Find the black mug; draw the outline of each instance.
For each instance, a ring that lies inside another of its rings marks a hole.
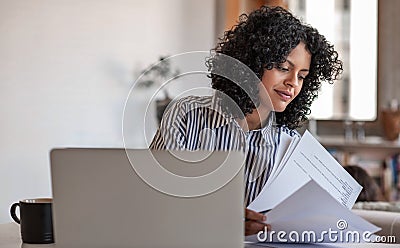
[[[23,200],[18,203],[15,203],[11,206],[10,211],[11,216],[16,223],[20,224],[22,241],[25,243],[34,244],[45,244],[54,243],[53,232],[52,209],[52,198],[39,198],[37,199],[29,199]],[[20,210],[20,218],[17,217],[16,212],[18,206]]]

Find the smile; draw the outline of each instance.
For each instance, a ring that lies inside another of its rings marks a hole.
[[[293,95],[293,94],[287,91],[285,91],[275,90],[275,92],[279,95],[281,99],[286,101],[291,99]]]

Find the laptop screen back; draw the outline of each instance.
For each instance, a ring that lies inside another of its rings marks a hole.
[[[166,151],[133,150],[117,149],[75,148],[73,149],[54,149],[51,153],[51,168],[53,199],[53,210],[55,241],[57,247],[201,247],[243,247],[243,189],[243,155],[239,152],[214,152],[210,155],[203,152],[178,152],[178,157]],[[226,177],[218,183],[218,177],[203,179],[218,172],[221,162],[240,168],[232,177]],[[157,177],[166,173],[176,176],[174,180]],[[161,165],[162,173],[158,176],[156,171],[146,170]]]

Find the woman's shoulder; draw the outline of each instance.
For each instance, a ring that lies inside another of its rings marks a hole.
[[[190,95],[192,96],[187,96],[173,100],[173,105],[181,107],[206,107],[211,105],[212,101],[212,96],[194,96]]]
[[[167,107],[165,111],[166,119],[167,117],[169,122],[170,121],[177,118],[184,118],[188,114],[193,112],[194,110],[205,109],[210,107],[212,103],[212,96],[184,96],[186,97],[177,98],[172,100],[172,101]]]

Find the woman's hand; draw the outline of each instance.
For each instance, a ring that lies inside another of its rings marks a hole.
[[[266,222],[266,216],[260,213],[251,210],[246,208],[245,211],[245,235],[251,235],[256,234],[260,231],[264,231],[266,226],[269,230],[270,228],[271,227],[267,224],[262,222]]]

